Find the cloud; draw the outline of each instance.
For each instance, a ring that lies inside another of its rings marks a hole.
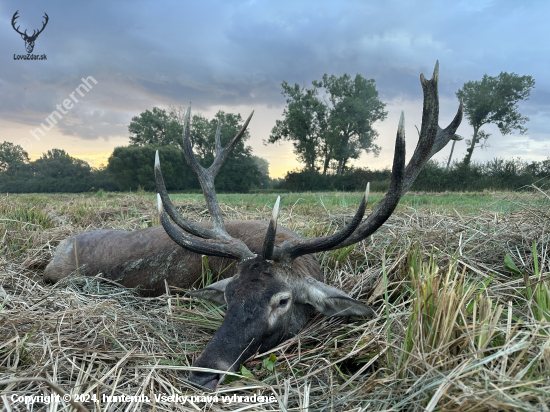
[[[455,92],[467,81],[479,79],[485,74],[496,75],[502,71],[533,75],[537,83],[530,100],[521,104],[522,110],[531,118],[528,136],[518,142],[549,140],[547,127],[550,103],[550,82],[547,78],[547,69],[550,65],[549,26],[546,22],[550,4],[545,2],[483,1],[434,2],[408,1],[368,2],[346,1],[292,1],[272,2],[258,1],[150,2],[110,1],[59,3],[8,1],[0,3],[2,17],[0,58],[4,60],[0,77],[0,119],[18,122],[22,128],[36,127],[79,85],[81,77],[94,76],[99,84],[57,125],[63,135],[85,140],[127,136],[127,126],[132,117],[154,106],[185,106],[192,100],[195,110],[209,112],[215,107],[231,112],[240,107],[266,108],[272,117],[263,120],[274,124],[278,107],[281,114],[285,102],[280,85],[282,80],[307,86],[325,73],[338,75],[359,73],[375,80],[382,99],[386,101],[411,101],[421,106],[420,72],[430,78],[436,59],[440,62],[440,96],[450,104],[441,107],[441,118],[453,118],[456,104]],[[11,17],[17,9],[21,27],[40,27],[44,11],[51,17],[48,25],[36,41],[35,54],[47,53],[47,61],[15,61],[11,56],[24,53],[24,43],[10,25]],[[267,137],[265,131],[253,141],[259,142]],[[254,148],[262,149],[260,142]]]

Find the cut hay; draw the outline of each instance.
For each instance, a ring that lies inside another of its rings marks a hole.
[[[535,189],[527,194],[494,195],[494,201],[515,203],[514,212],[435,210],[402,206],[377,233],[358,245],[320,254],[326,282],[375,307],[378,315],[375,319],[313,317],[297,337],[266,353],[257,355],[215,392],[205,392],[187,381],[191,366],[223,319],[225,307],[184,297],[178,289],[157,298],[145,298],[106,279],[73,277],[54,285],[44,283],[41,275],[59,241],[71,235],[96,228],[120,228],[132,230],[158,224],[153,195],[93,195],[7,196],[0,197],[0,398],[5,411],[72,410],[122,411],[143,410],[173,411],[279,410],[414,411],[455,410],[550,411],[550,314],[544,310],[550,308],[550,193]],[[350,219],[356,207],[327,209],[319,202],[317,206],[295,204],[281,210],[279,223],[309,237],[332,233]],[[269,219],[271,206],[244,204],[221,205],[227,219]],[[175,203],[189,220],[208,219],[202,202],[180,201]],[[24,397],[58,395],[53,398],[37,398],[26,406]],[[62,399],[71,394],[72,404]]]

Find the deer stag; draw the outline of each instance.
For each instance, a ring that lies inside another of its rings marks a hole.
[[[213,369],[222,372],[192,371],[190,377],[193,382],[214,389],[224,378],[224,371],[234,371],[243,362],[258,351],[266,351],[298,333],[312,313],[317,310],[327,316],[374,315],[372,309],[335,288],[321,282],[322,272],[314,253],[352,245],[371,235],[388,219],[427,161],[453,139],[460,139],[455,133],[462,119],[462,101],[454,119],[445,130],[438,126],[439,103],[438,98],[438,62],[431,80],[420,77],[424,95],[422,125],[417,146],[409,163],[405,168],[405,141],[403,112],[398,126],[390,189],[368,218],[362,221],[366,209],[368,189],[352,221],[343,229],[332,236],[310,239],[301,237],[287,229],[277,226],[279,198],[275,204],[271,221],[224,221],[214,190],[214,179],[228,154],[242,136],[253,114],[226,148],[221,147],[219,125],[216,137],[216,156],[212,165],[206,170],[194,158],[190,136],[190,107],[185,115],[183,140],[185,158],[198,176],[212,219],[211,223],[193,223],[184,219],[171,202],[163,180],[157,151],[154,168],[158,194],[158,207],[162,226],[130,232],[119,230],[96,230],[71,237],[60,243],[54,258],[45,271],[46,280],[56,281],[75,271],[78,262],[80,274],[95,275],[99,273],[129,287],[141,286],[153,293],[164,290],[164,282],[187,288],[201,276],[201,254],[211,256],[210,265],[215,270],[221,270],[232,260],[239,262],[224,273],[227,277],[205,288],[189,292],[193,296],[228,305],[224,321],[195,363],[195,367]],[[171,224],[165,211],[180,228]]]
[[[19,26],[15,28],[16,20],[18,17],[18,11],[13,15],[11,23],[13,28],[16,32],[20,34],[22,38],[25,42],[25,46],[28,53],[32,53],[34,48],[34,44],[39,34],[43,31],[47,24],[49,20],[48,16],[45,12],[45,22],[43,22],[43,26],[39,31],[33,30],[33,34],[30,36],[27,35],[27,30],[24,32],[19,31]]]

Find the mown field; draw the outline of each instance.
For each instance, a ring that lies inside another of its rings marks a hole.
[[[56,245],[67,236],[96,228],[120,228],[133,230],[157,224],[155,197],[152,193],[64,195],[0,195],[0,398],[5,410],[26,410],[24,403],[12,403],[12,397],[66,392],[91,398],[78,407],[101,411],[144,410],[197,410],[474,411],[549,411],[550,399],[550,192],[534,189],[521,192],[468,194],[408,194],[388,222],[369,239],[349,248],[319,254],[326,282],[375,308],[378,315],[374,319],[313,317],[299,336],[247,362],[231,381],[218,387],[219,402],[172,403],[167,400],[154,401],[154,394],[200,395],[204,393],[187,382],[190,366],[221,323],[226,308],[184,297],[176,290],[157,298],[146,298],[99,278],[72,277],[55,285],[43,283],[42,271],[51,259]],[[332,234],[353,216],[362,194],[324,193],[282,194],[280,224],[308,237]],[[269,219],[276,194],[220,195],[219,199],[227,219]],[[172,195],[174,202],[189,220],[197,221],[209,218],[201,195]],[[275,396],[275,403],[221,402],[221,396],[249,395]],[[152,398],[151,404],[105,401],[102,395],[143,395]],[[34,405],[32,410],[68,410],[68,402]],[[383,194],[371,194],[373,208]]]

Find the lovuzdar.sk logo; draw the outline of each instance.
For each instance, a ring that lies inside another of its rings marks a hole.
[[[19,34],[25,42],[25,47],[28,54],[26,55],[18,55],[14,54],[14,60],[45,60],[47,59],[45,54],[40,55],[36,55],[32,54],[35,44],[36,39],[46,26],[49,20],[49,17],[45,12],[43,17],[45,20],[41,29],[37,30],[33,30],[32,36],[27,34],[27,29],[23,32],[20,31],[20,26],[16,26],[16,20],[19,16],[18,15],[18,10],[13,15],[11,23],[14,30]]]

